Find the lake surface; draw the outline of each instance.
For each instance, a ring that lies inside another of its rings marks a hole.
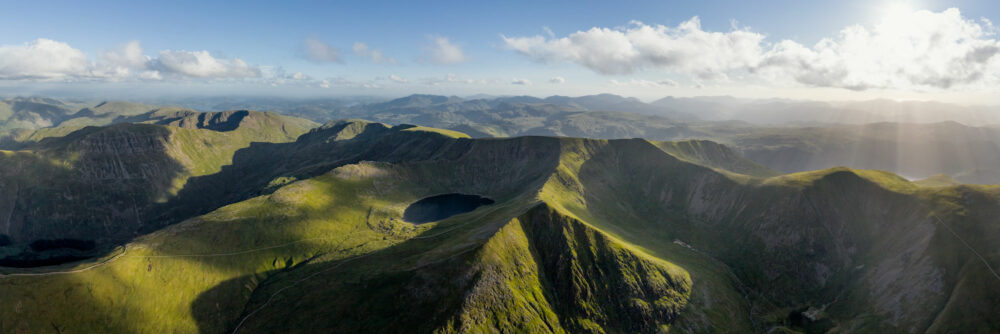
[[[482,196],[465,194],[451,193],[424,198],[408,206],[404,212],[403,219],[408,222],[418,224],[439,221],[458,214],[472,211],[481,206],[493,204],[494,200]]]

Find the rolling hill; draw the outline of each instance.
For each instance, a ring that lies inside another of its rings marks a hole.
[[[1000,277],[993,271],[1000,263],[995,247],[1000,226],[994,223],[1000,195],[993,186],[920,186],[888,172],[839,168],[774,176],[774,172],[739,157],[727,147],[708,142],[655,143],[644,139],[610,140],[539,136],[471,139],[461,133],[407,125],[395,126],[359,121],[329,122],[288,142],[252,144],[235,152],[229,165],[189,179],[170,201],[186,220],[141,235],[95,259],[55,266],[22,269],[0,268],[0,319],[3,332],[58,332],[62,331],[250,333],[259,332],[553,332],[596,333],[625,332],[988,332],[1000,329],[997,319]],[[422,199],[444,194],[478,195],[493,202],[431,223],[408,223],[403,212]],[[91,131],[121,131],[121,127],[196,130],[152,125],[116,125]]]

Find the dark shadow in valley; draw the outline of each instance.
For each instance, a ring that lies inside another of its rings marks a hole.
[[[41,266],[70,262],[76,259],[107,254],[113,245],[129,240],[148,227],[161,225],[149,219],[158,199],[169,196],[174,179],[184,173],[184,167],[168,154],[165,144],[171,131],[159,126],[140,124],[119,124],[105,127],[86,127],[62,137],[44,139],[35,145],[32,152],[19,152],[0,157],[0,187],[13,190],[0,194],[0,227],[9,239],[7,265],[21,267],[32,266],[32,260]]]

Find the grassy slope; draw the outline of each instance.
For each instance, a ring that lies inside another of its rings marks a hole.
[[[708,140],[687,140],[674,142],[656,141],[650,142],[665,152],[679,159],[704,166],[747,175],[761,177],[777,176],[781,173],[744,158],[726,146]]]
[[[602,140],[566,139],[563,143],[562,162],[557,171],[543,189],[540,198],[558,210],[588,223],[620,240],[627,240],[626,245],[635,250],[675,264],[690,273],[693,282],[691,302],[676,325],[686,331],[740,332],[749,330],[748,306],[739,290],[739,284],[724,265],[705,254],[673,242],[678,237],[670,232],[655,227],[655,223],[627,212],[623,205],[646,202],[646,200],[614,195],[639,195],[634,191],[615,192],[609,189],[595,189],[585,181],[590,167],[583,166],[604,159],[618,159],[614,154],[607,156],[601,153],[613,152],[610,141]],[[654,160],[665,159],[670,163],[678,160],[667,155],[652,155],[647,153],[639,156]],[[589,197],[584,194],[605,194],[609,198]],[[675,214],[657,219],[680,219]],[[614,187],[614,184],[600,183],[601,187]],[[606,172],[613,173],[618,172],[608,168]]]
[[[230,320],[241,310],[240,294],[247,298],[254,285],[276,272],[317,255],[323,255],[323,260],[333,260],[386,247],[426,229],[386,221],[379,232],[369,229],[366,224],[382,218],[388,213],[369,212],[368,208],[392,201],[392,198],[363,196],[363,192],[370,190],[371,180],[350,181],[330,176],[291,185],[271,195],[231,205],[210,214],[141,238],[129,244],[127,254],[101,268],[77,274],[21,278],[3,278],[5,300],[17,302],[3,303],[3,319],[16,319],[4,322],[3,331],[47,331],[55,327],[87,332],[162,332],[167,331],[198,332],[198,319],[192,316],[191,306],[202,293],[228,280],[240,279],[240,286],[218,295],[211,310]],[[180,254],[226,253],[286,244],[305,239],[309,240],[275,248],[241,254],[212,257],[171,257]],[[75,312],[82,306],[93,308],[93,312]],[[40,316],[19,317],[22,311]],[[407,196],[402,192],[393,192],[390,196]],[[205,321],[218,321],[211,316]]]
[[[310,263],[286,275],[304,275],[317,268],[355,254],[368,253],[425,230],[432,235],[386,249],[387,254],[371,253],[382,260],[365,261],[380,270],[371,270],[371,266],[350,269],[365,275],[408,275],[408,266],[452,258],[478,263],[477,268],[486,275],[504,275],[506,271],[523,269],[495,257],[534,255],[531,249],[561,238],[543,226],[525,232],[522,224],[545,224],[542,218],[527,216],[511,220],[538,203],[523,186],[537,183],[516,180],[489,191],[499,183],[451,181],[435,185],[429,175],[477,175],[484,180],[497,180],[497,173],[532,169],[493,169],[488,176],[463,164],[419,163],[396,169],[368,164],[344,166],[335,173],[288,185],[273,194],[232,205],[205,216],[144,237],[129,245],[130,253],[105,267],[79,274],[38,278],[4,278],[4,284],[20,286],[12,299],[23,300],[20,309],[45,306],[49,311],[67,310],[87,297],[70,294],[53,299],[67,304],[54,306],[45,291],[62,291],[64,283],[79,287],[95,284],[106,290],[94,293],[120,308],[136,310],[129,315],[159,310],[137,322],[130,316],[103,323],[83,315],[51,315],[50,319],[60,319],[56,326],[107,330],[153,332],[169,328],[184,331],[199,326],[211,332],[234,325],[239,298],[232,297],[261,282],[270,282],[256,294],[267,296],[269,286],[279,287],[288,280],[267,280],[267,274],[289,258],[302,259],[318,255]],[[643,274],[631,273],[622,287],[631,287],[636,282],[650,281],[628,305],[608,306],[608,290],[602,298],[573,308],[565,307],[544,312],[551,323],[553,314],[565,314],[569,328],[638,325],[618,319],[599,319],[602,307],[622,310],[614,312],[622,315],[647,314],[646,326],[656,329],[676,314],[686,299],[687,279],[682,270],[654,259],[634,255],[614,241],[604,239],[601,234],[579,224],[580,236],[567,236],[567,246],[599,252],[584,258],[583,263],[564,269],[589,291],[587,280],[574,271],[593,269],[589,264],[599,260],[622,272],[638,265]],[[471,185],[492,185],[480,190],[503,202],[465,219],[413,227],[398,220],[405,203],[427,195]],[[464,326],[503,326],[502,322],[487,318],[505,311],[517,318],[520,307],[497,309],[490,303],[478,306],[474,303],[460,306],[461,312],[441,312],[440,329],[460,330]],[[186,258],[146,257],[182,253],[217,253],[328,235],[337,236],[331,240],[317,240],[289,247],[231,256]],[[542,285],[537,279],[522,281],[512,297],[534,295],[534,305],[540,305]],[[508,232],[495,233],[501,225],[518,239],[532,234],[531,246],[520,245],[513,250],[504,250],[508,243],[496,240]],[[509,142],[525,142],[519,139],[486,142],[475,152],[488,152],[483,156],[463,156],[459,159],[492,160],[489,146],[510,147]],[[34,317],[13,324],[6,328],[45,328],[45,322]],[[554,250],[539,258],[552,262],[554,256],[575,256],[579,253]],[[199,307],[207,302],[218,316],[202,314]],[[267,318],[289,308],[277,307],[261,317]],[[182,309],[190,305],[199,311],[193,316]],[[357,291],[332,289],[318,295]],[[627,311],[621,307],[646,309],[648,313]],[[8,320],[17,309],[7,309],[3,318]],[[172,291],[160,296],[145,295],[156,291]],[[500,287],[486,283],[484,289],[496,290]],[[349,310],[366,305],[379,306],[375,304],[352,304]],[[61,277],[75,277],[74,283],[63,281]],[[118,273],[111,278],[99,278],[110,272]],[[535,173],[524,177],[537,178],[546,174]],[[573,295],[563,295],[562,299],[577,300]],[[344,232],[326,233],[326,228]],[[396,298],[397,294],[387,294],[384,298]],[[197,271],[198,275],[177,275]],[[527,141],[526,147],[539,147]],[[135,294],[123,291],[143,291]]]
[[[809,325],[842,331],[975,330],[990,328],[998,293],[989,290],[991,276],[955,235],[964,239],[996,265],[997,253],[987,251],[996,239],[997,189],[982,187],[922,188],[890,173],[836,169],[765,179],[737,177],[684,161],[643,140],[520,138],[504,140],[453,139],[430,146],[413,146],[405,151],[439,150],[426,160],[347,165],[327,174],[287,185],[270,195],[250,199],[138,239],[129,246],[129,254],[104,267],[77,274],[39,278],[0,278],[0,289],[11,302],[0,305],[3,331],[46,331],[55,327],[120,332],[204,331],[225,332],[250,315],[241,328],[246,332],[385,331],[488,332],[510,327],[533,332],[648,332],[667,328],[689,332],[747,332],[755,330],[808,330],[788,321],[789,312],[813,306],[827,321]],[[446,192],[479,193],[498,200],[497,204],[439,222],[414,227],[398,220],[406,204],[419,198]],[[926,218],[933,212],[956,232],[950,235]],[[297,242],[287,246],[234,254],[238,251]],[[178,254],[217,254],[201,257],[150,257]],[[91,306],[96,312],[71,312],[80,305]],[[365,132],[359,128],[345,133],[348,138]],[[540,156],[559,159],[540,163]]]

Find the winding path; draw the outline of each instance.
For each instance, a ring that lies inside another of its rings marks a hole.
[[[985,265],[987,269],[991,272],[993,276],[1000,280],[1000,276],[982,255],[977,251],[967,242],[962,238],[942,220],[935,215],[931,215],[936,219],[939,224],[943,226],[963,244],[967,248],[978,257],[981,262]]]
[[[34,273],[22,273],[0,274],[0,278],[15,277],[38,276],[46,276],[77,273],[83,272],[104,266],[126,255],[128,250],[126,246],[121,246],[122,252],[119,254],[103,261],[84,268],[62,271],[58,271]]]

